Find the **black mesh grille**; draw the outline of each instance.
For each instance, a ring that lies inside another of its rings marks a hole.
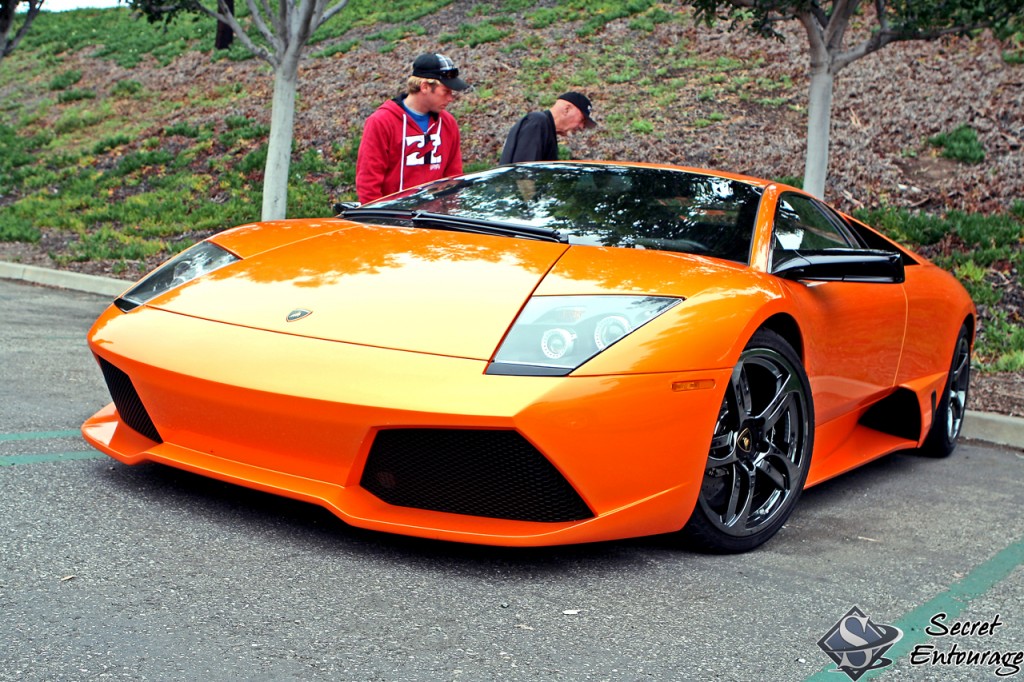
[[[127,374],[102,358],[98,358],[107,386],[122,422],[148,439],[158,442],[163,442],[156,428],[142,403],[140,398]]]
[[[589,518],[594,515],[573,488],[549,461],[516,431],[424,429],[390,429],[379,432],[375,439],[361,481],[361,486],[389,504],[444,512],[522,521],[563,522]]]

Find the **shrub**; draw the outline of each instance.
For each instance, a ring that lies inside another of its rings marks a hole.
[[[777,178],[776,177],[776,181],[783,184],[802,189],[803,185],[803,176],[782,176]]]
[[[96,94],[94,91],[85,89],[74,89],[61,92],[58,96],[58,102],[69,102],[87,99],[96,99]]]
[[[350,51],[359,45],[360,41],[357,39],[353,39],[340,42],[317,53],[314,56],[318,58],[325,58],[330,57],[336,54],[344,54]]]
[[[92,149],[92,154],[97,155],[102,154],[110,150],[128,143],[132,138],[127,135],[122,134],[106,138],[96,143]]]
[[[199,128],[183,122],[178,122],[168,127],[164,130],[164,134],[169,136],[174,135],[180,135],[191,138],[197,138],[199,135]]]
[[[929,138],[928,143],[932,146],[942,148],[941,156],[947,158],[969,164],[978,164],[985,160],[985,152],[974,129],[967,125],[961,125],[953,131],[937,135]]]
[[[59,74],[53,77],[48,84],[51,91],[58,91],[65,90],[80,81],[82,77],[81,71],[77,70],[71,70]]]
[[[488,20],[475,24],[462,24],[455,34],[450,33],[439,36],[438,41],[444,43],[453,42],[459,45],[473,47],[490,42],[501,40],[512,33],[511,29],[502,29],[495,26],[496,20]]]
[[[173,161],[175,157],[171,153],[161,150],[149,152],[138,152],[124,156],[118,165],[111,173],[115,175],[127,175],[145,167],[149,167],[165,165]]]
[[[240,139],[256,139],[266,137],[269,133],[269,126],[259,124],[243,116],[231,115],[224,120],[228,128],[227,132],[221,134],[218,138],[221,143],[228,147],[232,146]]]
[[[0,242],[11,242],[15,241],[24,242],[38,242],[41,237],[41,232],[29,219],[19,216],[4,216],[4,220],[0,220]]]
[[[241,161],[238,166],[238,170],[243,173],[250,173],[256,171],[262,171],[265,169],[268,151],[267,145],[261,145],[258,149],[246,155]]]
[[[112,89],[111,93],[116,96],[121,96],[130,97],[139,94],[144,89],[140,82],[130,79],[126,79],[117,82]]]
[[[55,123],[51,132],[63,134],[93,126],[113,115],[113,108],[106,102],[100,102],[97,109],[89,109],[77,106],[68,108]]]

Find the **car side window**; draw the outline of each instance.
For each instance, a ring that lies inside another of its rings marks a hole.
[[[863,248],[857,239],[848,232],[842,220],[824,205],[809,197],[793,193],[786,193],[781,196],[776,209],[772,241],[772,264],[778,265],[797,255],[801,251],[812,251],[833,248]]]
[[[788,250],[816,250],[841,247],[854,247],[859,246],[849,239],[830,215],[811,198],[790,193],[782,196],[779,201],[774,222],[774,248]]]

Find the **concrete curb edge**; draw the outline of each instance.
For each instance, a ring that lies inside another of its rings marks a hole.
[[[11,279],[113,297],[120,295],[132,282],[93,275],[0,261],[0,279]],[[964,422],[962,436],[969,439],[1024,449],[1024,418],[1013,417],[1002,415],[968,410]]]
[[[964,421],[961,434],[964,438],[1011,447],[1024,451],[1024,418],[1013,417],[994,413],[987,413],[967,410]]]
[[[121,294],[130,286],[131,282],[93,275],[0,261],[0,278],[24,281],[38,284],[115,297]]]

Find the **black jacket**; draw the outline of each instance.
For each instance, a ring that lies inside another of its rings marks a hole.
[[[508,135],[500,159],[500,164],[505,164],[523,161],[552,161],[558,159],[558,150],[557,135],[554,120],[550,111],[529,113],[514,125]]]

